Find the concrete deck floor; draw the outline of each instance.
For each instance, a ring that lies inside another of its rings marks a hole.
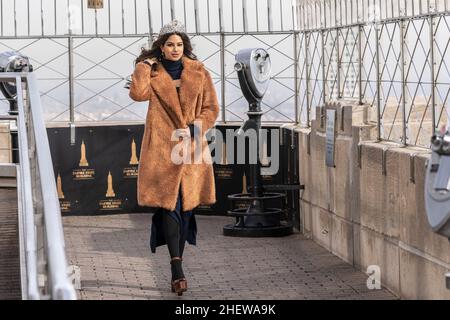
[[[155,254],[151,253],[148,246],[151,221],[151,214],[120,214],[100,216],[64,216],[63,221],[67,253],[69,264],[79,266],[81,271],[81,290],[77,290],[79,298],[92,300],[103,299],[178,299],[182,300],[211,299],[239,300],[262,299],[266,300],[319,299],[397,299],[386,289],[370,290],[366,287],[367,276],[313,242],[298,233],[285,238],[241,238],[223,237],[222,226],[235,221],[229,217],[197,216],[198,229],[197,246],[186,245],[183,263],[189,289],[181,298],[170,291],[170,267],[167,246],[158,247]]]

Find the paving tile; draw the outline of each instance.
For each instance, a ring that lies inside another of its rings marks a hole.
[[[166,246],[158,247],[156,253],[152,254],[148,246],[151,214],[121,214],[119,215],[85,216],[64,216],[63,221],[67,255],[69,263],[80,266],[81,276],[81,289],[77,293],[79,299],[92,300],[144,299],[153,300],[167,299],[176,300],[223,300],[245,300],[262,299],[266,300],[371,299],[397,299],[386,289],[371,291],[365,287],[367,276],[313,242],[297,233],[284,238],[244,238],[226,237],[222,235],[222,227],[231,222],[228,217],[197,216],[198,231],[197,246],[186,246],[183,262],[189,290],[181,298],[170,292],[170,268],[169,257]]]

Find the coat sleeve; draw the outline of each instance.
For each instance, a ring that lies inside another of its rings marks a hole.
[[[201,135],[205,134],[207,131],[213,127],[215,123],[219,113],[219,105],[215,88],[211,77],[208,71],[204,69],[205,74],[203,86],[203,92],[202,105],[200,114],[194,121],[194,125],[198,126],[199,122],[201,122]]]
[[[130,98],[136,101],[145,101],[150,100],[150,78],[151,67],[143,63],[137,63],[134,71],[132,75],[132,79],[130,87],[129,94]]]

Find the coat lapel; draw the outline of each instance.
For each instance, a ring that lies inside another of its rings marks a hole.
[[[175,124],[181,128],[187,127],[186,118],[189,110],[195,107],[195,101],[202,87],[204,75],[201,63],[182,56],[183,69],[180,80],[179,99],[177,93],[176,88],[171,77],[164,68],[161,63],[157,64],[156,70],[151,72],[151,85],[158,97],[169,114],[174,114],[177,119]]]
[[[156,70],[151,71],[151,85],[159,99],[162,103],[163,108],[165,108],[168,113],[172,118],[179,129],[185,126],[184,118],[181,109],[180,102],[178,98],[176,88],[171,77],[165,70],[161,63],[156,64]]]
[[[180,101],[182,113],[185,118],[185,120],[189,110],[196,107],[195,101],[198,96],[202,86],[204,74],[202,71],[202,65],[198,61],[192,60],[188,58],[183,56],[183,71],[181,75],[180,92]]]

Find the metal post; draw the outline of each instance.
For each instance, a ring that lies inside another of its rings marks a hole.
[[[196,34],[199,34],[200,32],[200,26],[199,11],[199,7],[198,0],[194,0],[195,20],[195,26]]]
[[[311,14],[309,12],[308,8],[308,4],[305,4],[306,23],[306,30],[308,30],[312,29],[312,21]]]
[[[41,13],[41,35],[44,36],[44,24],[43,11],[43,7],[42,0],[40,1]]]
[[[401,65],[402,87],[402,101],[401,105],[402,117],[402,143],[405,147],[407,145],[406,126],[406,102],[407,84],[406,73],[405,40],[405,30],[404,19],[401,19],[400,24],[400,34],[401,44],[400,42],[401,50]]]
[[[3,36],[4,32],[3,27],[3,0],[0,0],[0,27],[1,31],[0,35]]]
[[[219,27],[220,33],[224,32],[223,21],[223,0],[219,0],[219,4],[218,2],[219,8]]]
[[[362,78],[363,64],[362,45],[363,26],[362,24],[357,28],[359,29],[358,40],[358,52],[359,58],[358,56],[359,64],[359,81],[358,79],[359,85],[359,105],[363,105],[363,89]]]
[[[74,92],[73,69],[73,42],[71,20],[71,14],[69,8],[69,4],[70,0],[67,0],[69,28],[68,33],[69,33],[68,44],[69,68],[69,102],[70,122],[69,127],[70,125],[70,141],[71,145],[75,145],[75,135],[74,112]]]
[[[210,2],[211,1],[207,0],[207,16],[208,20],[207,18],[208,22],[208,33],[212,32],[211,31],[210,26]]]
[[[322,29],[321,33],[322,49],[322,75],[323,81],[323,103],[324,107],[327,101],[327,89],[326,91],[327,85],[327,79],[326,64],[325,49],[326,45],[325,38],[325,29]]]
[[[345,25],[346,25],[350,24],[348,22],[348,11],[347,0],[343,1],[341,1],[340,6],[341,18],[342,20],[340,21],[343,21],[342,9],[345,5],[344,13],[345,11]],[[341,25],[343,24],[342,22]]]
[[[98,37],[98,17],[97,8],[95,8],[95,33],[96,37]]]
[[[111,35],[111,8],[110,1],[112,0],[108,0],[108,25],[109,35]]]
[[[394,2],[395,1],[391,0],[391,18],[394,18]]]
[[[338,94],[338,98],[340,98],[342,97],[341,92],[341,76],[342,64],[340,50],[340,43],[339,39],[341,30],[342,29],[336,28],[336,41],[337,61],[337,84]]]
[[[73,38],[70,31],[68,40],[69,68],[69,101],[70,119],[70,123],[71,131],[70,135],[71,145],[75,144],[74,117],[74,74],[73,51]]]
[[[268,16],[268,28],[269,32],[273,31],[273,27],[272,10],[272,1],[274,0],[268,0],[267,4]]]
[[[122,23],[122,34],[125,34],[125,30],[124,32],[125,27],[124,14],[124,5],[123,0],[121,2],[121,7]]]
[[[171,16],[171,20],[174,20],[175,18],[175,9],[174,0],[170,0],[170,8]],[[162,11],[162,8],[161,9]]]
[[[56,0],[54,0],[54,17],[55,31],[54,33],[56,36],[57,32],[57,13],[56,4]]]
[[[321,30],[322,58],[322,70],[323,92],[323,105],[325,106],[327,100],[326,96],[327,96],[327,83],[326,62],[325,51],[326,46],[325,35],[326,30],[325,29],[327,25],[327,21],[326,17],[327,17],[326,3],[324,1],[323,4],[323,23],[321,20],[321,26],[322,30]]]
[[[222,122],[226,123],[226,109],[225,88],[225,80],[226,82],[225,73],[225,35],[222,31],[220,34],[220,53],[221,73],[221,93],[222,113]]]
[[[351,1],[350,4],[350,8],[351,16],[350,23],[353,24],[354,22],[354,14],[353,9],[354,1]]]
[[[256,1],[256,9],[255,7],[256,13],[256,31],[259,32],[259,12],[258,1]],[[294,29],[295,31],[295,28]]]
[[[304,30],[304,26],[303,9],[302,11],[303,6],[300,4],[298,8],[298,16],[299,26],[299,30]],[[267,0],[269,1],[271,0]]]
[[[84,35],[84,11],[83,0],[81,0],[81,6],[80,4],[81,12],[81,21],[82,35]]]
[[[223,22],[223,0],[219,0],[219,17],[220,39],[220,53],[221,75],[221,93],[222,115],[222,122],[226,123],[226,110],[225,105],[226,101],[225,96],[225,80],[226,82],[225,73],[225,38]]]
[[[186,0],[183,0],[183,4],[184,18],[185,26],[186,30],[188,29],[187,22],[187,15],[186,4]]]
[[[298,38],[298,32],[294,31],[293,35],[294,37],[293,41],[294,51],[294,75],[295,95],[295,119],[296,125],[300,123],[299,114],[299,108],[298,99],[299,95],[298,88],[299,81],[298,76],[298,50],[297,52],[298,41],[297,36]]]
[[[163,0],[160,0],[160,14],[161,24],[161,28],[164,24],[164,20],[163,9]]]
[[[134,2],[134,10],[135,8],[134,12],[135,16],[134,15],[135,25],[135,34],[139,33],[137,32],[138,28],[137,15],[137,5],[136,0]]]
[[[283,11],[282,0],[280,0],[280,12],[281,26],[281,30],[284,30],[283,25]]]
[[[27,0],[27,19],[28,35],[32,34],[31,33],[30,26],[30,4],[29,0]]]
[[[375,29],[375,34],[376,42],[375,40],[376,50],[376,65],[377,97],[377,140],[381,142],[381,80],[380,67],[379,36],[379,25],[376,21],[374,25]]]
[[[150,49],[153,42],[153,38],[152,37],[153,33],[152,22],[152,18],[150,6],[150,0],[147,1],[148,20],[149,28],[148,27],[149,37],[148,42]]]
[[[339,39],[340,35],[340,30],[338,26],[338,17],[337,4],[337,0],[335,0],[335,16],[336,36],[336,42],[337,62],[337,80],[338,98],[341,98],[341,67],[342,69],[340,50],[340,43]],[[341,21],[339,24],[341,25]],[[341,15],[340,18],[342,18]]]
[[[232,32],[234,32],[234,0],[231,0],[231,16],[232,28]]]
[[[316,23],[314,24],[314,28],[320,28],[321,26],[322,20],[321,22],[322,15],[320,15],[317,14],[317,2],[314,2],[314,16],[316,19]],[[321,11],[320,11],[320,14],[323,12]]]
[[[68,34],[71,35],[72,31],[71,18],[71,14],[69,4],[70,4],[70,0],[67,0],[67,17],[68,21],[67,25],[68,29]],[[29,20],[28,21],[29,23]]]
[[[247,0],[243,0],[242,5],[243,21],[243,25],[244,33],[247,33],[248,31],[248,25],[247,8]]]
[[[432,120],[432,133],[434,134],[436,127],[436,86],[435,63],[435,18],[432,14],[429,19],[430,27],[430,56],[431,84],[431,88]]]
[[[307,112],[307,125],[309,128],[310,122],[310,112],[311,108],[310,95],[310,69],[308,55],[309,57],[309,33],[305,31],[304,35],[305,41],[305,57],[306,77],[306,92]]]

